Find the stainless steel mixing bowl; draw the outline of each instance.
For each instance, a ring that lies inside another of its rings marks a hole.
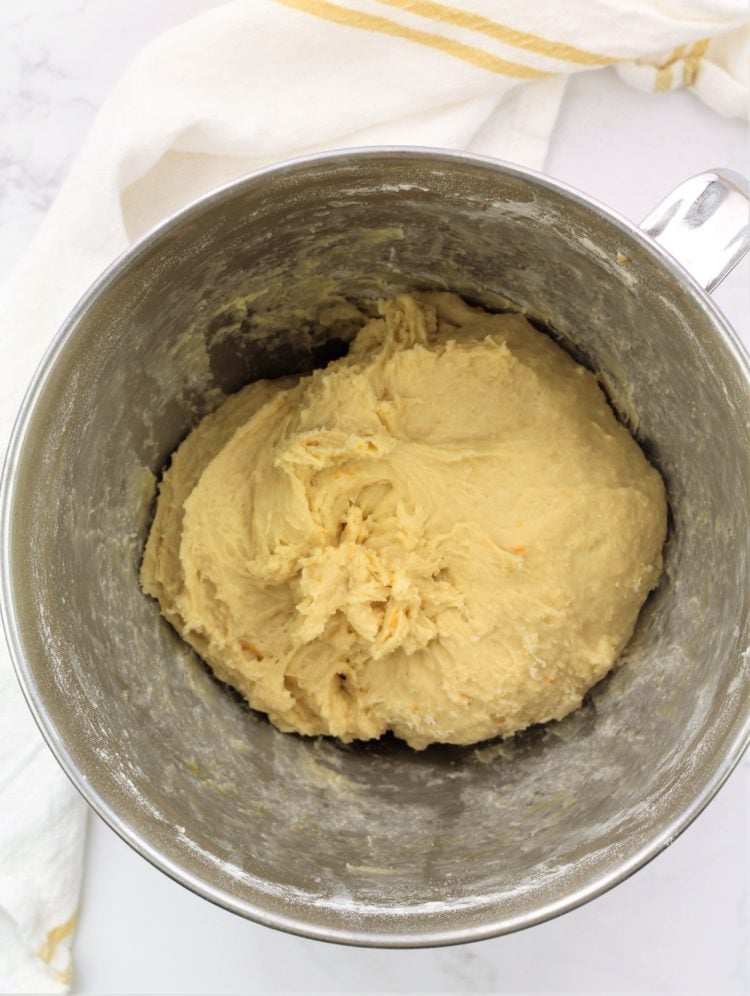
[[[313,937],[362,944],[405,946],[473,940],[531,925],[582,903],[620,881],[670,843],[711,798],[735,764],[748,738],[748,511],[750,507],[749,360],[705,291],[746,247],[740,215],[748,207],[737,180],[719,172],[689,181],[651,216],[644,231],[557,182],[501,163],[437,151],[373,149],[314,157],[255,174],[192,204],[141,241],[102,276],[63,326],[28,392],[10,447],[3,482],[3,617],[21,683],[37,721],[59,761],[93,808],[148,860],[199,894],[253,920]],[[342,350],[355,325],[332,306],[309,315],[314,301],[359,300],[412,288],[448,288],[495,307],[511,302],[548,324],[596,368],[668,483],[673,521],[662,585],[646,605],[623,666],[597,687],[583,708],[565,721],[529,731],[512,742],[414,752],[394,741],[351,746],[281,734],[215,681],[139,590],[137,574],[160,472],[174,448],[201,415],[248,380],[308,369]],[[691,263],[700,284],[656,242],[658,238]]]

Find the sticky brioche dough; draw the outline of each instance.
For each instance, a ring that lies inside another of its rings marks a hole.
[[[165,475],[141,570],[142,589],[157,599],[165,616],[223,680],[234,686],[281,730],[333,735],[345,741],[378,737],[389,729],[418,750],[435,741],[466,745],[562,716],[579,706],[584,693],[612,667],[633,630],[640,607],[660,576],[667,507],[662,480],[626,429],[617,422],[593,375],[519,315],[489,315],[448,294],[417,294],[390,300],[360,332],[346,357],[304,378],[252,383],[203,420],[178,448]]]

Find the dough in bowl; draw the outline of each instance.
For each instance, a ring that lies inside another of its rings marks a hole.
[[[378,737],[389,730],[418,750],[434,742],[468,744],[562,717],[579,706],[586,691],[612,668],[633,630],[640,608],[660,576],[668,510],[662,481],[626,428],[619,424],[593,374],[518,314],[488,314],[449,294],[422,293],[388,300],[358,334],[347,356],[303,378],[253,382],[200,422],[175,453],[163,480],[141,570],[142,589],[157,599],[164,615],[215,671],[283,731],[332,735],[346,741]]]

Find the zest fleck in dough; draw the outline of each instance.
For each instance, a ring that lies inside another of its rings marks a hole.
[[[345,741],[374,738],[390,730],[418,750],[433,742],[468,744],[565,716],[613,665],[633,630],[641,606],[661,574],[667,505],[662,480],[626,429],[618,423],[593,375],[519,315],[485,313],[448,294],[417,294],[390,300],[360,332],[347,356],[304,378],[252,383],[203,420],[178,449],[164,478],[141,572],[143,590],[157,599],[164,615],[210,666],[281,730],[335,736]]]

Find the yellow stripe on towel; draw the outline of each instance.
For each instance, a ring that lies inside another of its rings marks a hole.
[[[690,86],[695,82],[698,74],[700,61],[701,57],[706,53],[710,43],[710,39],[702,39],[694,44],[685,59],[683,71],[683,86]]]
[[[657,69],[654,82],[654,93],[659,94],[669,92],[672,88],[673,76],[671,63]]]
[[[488,71],[501,75],[523,79],[533,79],[547,77],[554,74],[494,56],[483,49],[458,42],[439,35],[402,25],[387,18],[369,14],[323,0],[275,0],[275,2],[338,24],[397,37],[429,47]]]
[[[689,48],[685,45],[680,45],[675,48],[662,66],[657,69],[654,84],[654,93],[664,93],[670,91],[673,87],[673,67],[682,59],[682,86],[689,86],[694,83],[698,72],[700,59],[705,53],[710,43],[710,39],[703,39],[693,43]]]
[[[540,36],[512,28],[494,21],[478,13],[464,10],[429,0],[380,0],[380,2],[424,18],[451,24],[481,33],[514,47],[559,60],[594,66],[608,65],[620,61],[619,57],[605,55],[587,51],[565,43],[552,41]]]
[[[673,79],[673,75],[672,66],[684,55],[686,45],[678,45],[671,53],[662,66],[658,67],[655,77],[654,88],[654,93],[666,93],[672,89]]]
[[[46,938],[39,951],[39,956],[45,963],[50,964],[55,956],[59,944],[73,934],[77,919],[77,912],[74,912],[69,919],[53,928],[49,931]],[[71,962],[61,970],[56,970],[56,974],[61,984],[66,986],[71,983],[73,967]]]

